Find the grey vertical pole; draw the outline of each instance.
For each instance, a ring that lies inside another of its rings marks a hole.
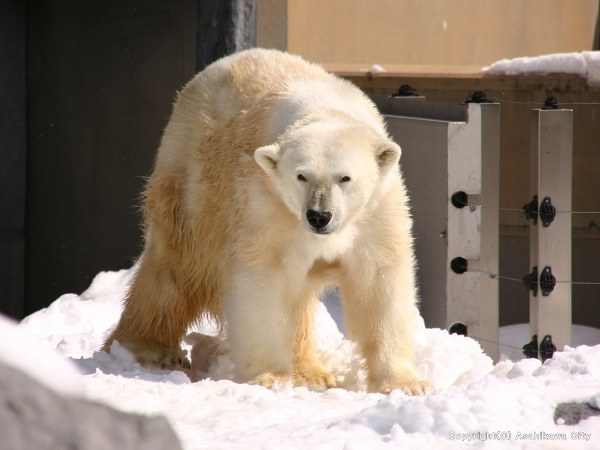
[[[499,319],[498,280],[495,275],[498,271],[499,211],[499,104],[475,104],[468,105],[468,123],[449,127],[448,164],[448,222],[447,307],[448,327],[454,323],[461,323],[467,325],[467,334],[477,340],[488,355],[497,361],[499,356],[499,338],[498,323]],[[458,192],[463,192],[467,194],[470,207],[457,208],[450,198]],[[451,269],[457,257],[465,258],[468,268],[465,273],[457,273]]]
[[[548,338],[559,351],[571,343],[571,237],[572,171],[573,116],[572,110],[560,109],[537,109],[531,111],[531,194],[537,197],[538,218],[530,224],[530,259],[532,267],[537,267],[534,289],[530,292],[530,331],[532,336],[536,335],[540,351],[538,356],[544,359],[549,356],[542,351],[544,346],[549,346]]]

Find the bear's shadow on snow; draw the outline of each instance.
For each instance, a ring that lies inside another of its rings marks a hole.
[[[122,347],[110,354],[103,351],[95,352],[91,358],[69,358],[83,375],[90,375],[100,372],[107,375],[114,375],[132,379],[154,382],[168,382],[174,384],[185,384],[190,382],[189,376],[182,371],[166,370],[158,368],[145,367],[135,361],[134,356]]]

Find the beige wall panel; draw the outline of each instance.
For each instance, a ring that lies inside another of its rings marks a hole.
[[[596,0],[394,0],[287,0],[287,49],[311,60],[323,63],[385,64],[487,65],[499,59],[562,52],[589,50],[591,47],[598,5]]]

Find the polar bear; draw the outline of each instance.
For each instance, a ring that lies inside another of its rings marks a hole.
[[[329,286],[339,287],[346,328],[365,358],[369,391],[386,392],[398,388],[411,395],[424,394],[429,385],[417,375],[413,358],[413,325],[416,297],[410,218],[405,189],[399,170],[400,147],[388,137],[382,118],[373,104],[357,87],[296,56],[273,50],[252,49],[216,61],[190,81],[179,94],[162,139],[152,175],[148,180],[144,203],[145,245],[137,275],[125,300],[121,319],[103,346],[108,351],[114,339],[134,353],[139,362],[171,369],[190,367],[179,343],[191,323],[206,315],[224,324],[238,381],[270,386],[285,379],[318,391],[335,386],[336,380],[314,356],[313,314],[321,293]]]

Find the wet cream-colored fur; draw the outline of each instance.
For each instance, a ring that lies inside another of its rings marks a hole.
[[[114,339],[132,351],[141,363],[171,368],[185,367],[189,364],[179,345],[188,326],[204,314],[215,318],[225,325],[238,380],[270,385],[284,379],[319,391],[337,384],[313,354],[313,312],[323,290],[332,284],[340,289],[347,329],[366,359],[369,390],[385,392],[397,387],[411,394],[422,394],[428,386],[414,371],[412,335],[415,300],[414,265],[407,198],[398,167],[400,148],[388,138],[382,119],[373,105],[356,87],[299,58],[279,51],[249,50],[221,59],[197,75],[179,94],[145,192],[145,249],[119,323],[104,345],[107,351]]]

